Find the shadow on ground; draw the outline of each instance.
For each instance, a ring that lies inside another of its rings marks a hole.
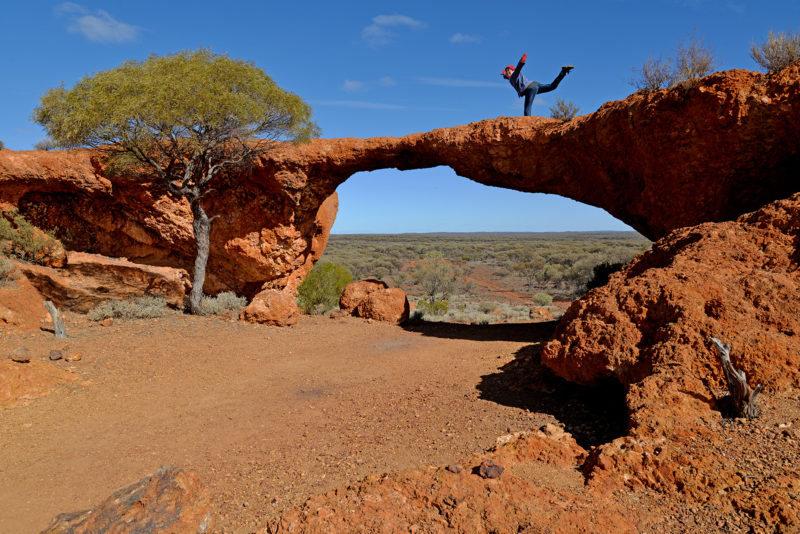
[[[498,372],[483,376],[477,387],[481,398],[503,405],[551,415],[558,419],[582,447],[587,448],[608,442],[627,433],[628,418],[624,386],[612,379],[593,387],[578,385],[560,378],[541,363],[540,353],[543,344],[552,337],[558,321],[531,323],[510,323],[483,325],[417,321],[407,323],[403,328],[427,336],[450,339],[462,339],[482,341],[512,341],[533,343],[515,352],[515,359],[500,368]]]
[[[594,387],[578,385],[555,376],[552,371],[541,363],[540,354],[543,342],[521,348],[515,355],[515,359],[503,366],[499,372],[482,376],[477,388],[482,399],[535,412],[549,414],[558,419],[582,447],[587,448],[608,442],[627,433],[627,412],[624,387],[613,379]]]
[[[507,341],[536,342],[550,339],[559,321],[553,321],[533,323],[509,323],[481,325],[440,322],[410,321],[402,326],[406,330],[419,333],[426,336],[450,339],[461,339],[483,341]]]

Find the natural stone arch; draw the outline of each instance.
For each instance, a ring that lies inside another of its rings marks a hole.
[[[602,209],[653,240],[673,230],[702,222],[728,220],[795,192],[800,160],[800,63],[778,73],[764,74],[742,71],[721,72],[669,90],[636,93],[624,100],[608,103],[593,113],[565,123],[537,117],[501,118],[406,136],[363,139],[318,139],[302,145],[280,143],[251,170],[220,181],[208,201],[207,212],[221,215],[214,225],[207,291],[230,289],[250,295],[263,288],[292,290],[322,252],[335,214],[337,186],[356,172],[383,168],[414,169],[447,165],[459,175],[481,183],[522,191],[558,194]],[[0,206],[18,206],[43,227],[60,227],[93,238],[78,248],[149,264],[191,268],[194,253],[188,209],[147,178],[109,175],[100,155],[91,151],[19,152],[0,150]]]

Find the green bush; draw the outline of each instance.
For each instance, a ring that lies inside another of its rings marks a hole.
[[[354,278],[346,266],[330,263],[318,263],[307,276],[298,289],[297,305],[306,313],[315,313],[320,314],[325,313],[337,307],[339,300],[344,289]]]
[[[26,261],[43,263],[46,258],[62,247],[61,243],[53,237],[40,230],[27,221],[15,208],[4,212],[0,213],[0,243],[10,254]],[[4,242],[8,244],[3,246]]]
[[[532,298],[533,303],[539,306],[550,306],[553,300],[551,296],[545,293],[536,293]]]
[[[800,33],[794,34],[791,32],[775,34],[771,29],[766,42],[758,45],[755,44],[751,45],[751,57],[764,69],[770,71],[778,71],[797,61],[800,61]]]
[[[425,315],[442,316],[448,313],[449,308],[449,304],[447,300],[437,300],[430,298],[432,299],[421,299],[416,303],[418,311]]]
[[[164,316],[167,310],[167,305],[166,301],[163,297],[141,296],[130,300],[120,301],[107,301],[92,310],[88,314],[88,318],[93,321],[100,321],[107,318],[138,319],[156,318]]]
[[[201,302],[201,307],[204,315],[221,315],[228,311],[237,315],[247,304],[247,298],[238,296],[232,292],[222,292],[215,296],[204,296]]]
[[[15,277],[15,268],[11,261],[4,255],[0,253],[0,285],[6,285],[12,282]]]
[[[555,105],[550,107],[550,117],[554,119],[561,120],[562,122],[566,122],[572,119],[577,115],[579,108],[572,102],[568,102],[557,96]]]

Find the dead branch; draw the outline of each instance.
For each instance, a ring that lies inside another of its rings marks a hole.
[[[68,337],[66,331],[64,323],[60,312],[50,300],[44,302],[45,307],[49,313],[52,319],[54,328],[55,336],[58,339],[64,339]]]
[[[753,389],[748,386],[745,372],[734,368],[730,358],[730,345],[722,343],[719,339],[712,337],[710,339],[718,351],[730,395],[731,405],[731,410],[736,417],[746,417],[750,419],[757,417],[759,413],[756,402],[757,398],[763,386],[759,384]]]

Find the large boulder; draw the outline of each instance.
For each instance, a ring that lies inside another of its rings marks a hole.
[[[343,291],[339,301],[339,308],[348,313],[353,313],[361,302],[365,299],[367,295],[375,291],[383,290],[389,288],[388,284],[382,281],[375,279],[366,279],[348,284]]]
[[[404,291],[399,288],[388,288],[369,293],[359,304],[355,310],[355,314],[360,317],[364,318],[396,323],[401,323],[408,320],[410,307],[409,302]]]
[[[800,163],[800,63],[776,73],[764,74],[738,70],[722,72],[666,90],[641,92],[605,105],[593,113],[566,122],[536,117],[505,117],[395,138],[317,139],[305,144],[279,143],[252,168],[218,177],[204,203],[207,213],[220,217],[213,223],[206,292],[229,290],[251,297],[264,289],[293,290],[324,248],[330,228],[336,188],[354,173],[384,168],[413,169],[448,165],[459,175],[484,184],[523,191],[556,194],[602,208],[651,239],[659,238],[678,228],[710,221],[728,220],[795,192]],[[195,253],[188,202],[170,196],[156,178],[110,173],[101,152],[85,150],[17,152],[3,149],[0,153],[0,209],[15,207],[41,229],[56,229],[70,249],[128,258],[133,262],[192,269]]]
[[[289,326],[297,323],[299,316],[299,310],[294,295],[287,291],[282,291],[271,289],[267,289],[257,294],[246,308],[244,308],[240,314],[240,318],[245,321],[273,326]]]
[[[340,298],[339,306],[342,311],[364,318],[397,323],[405,322],[409,316],[410,306],[405,292],[399,288],[389,288],[385,282],[374,279],[368,279],[351,283],[346,286]]]
[[[119,534],[153,532],[188,533],[204,533],[212,531],[214,524],[209,494],[201,484],[196,472],[170,467],[165,467],[154,473],[115,492],[99,505],[89,510],[57,515],[42,534],[73,534],[106,532]]]
[[[159,296],[165,298],[168,304],[174,307],[181,307],[186,293],[190,287],[187,273],[181,269],[166,267],[157,267],[135,263],[122,259],[104,257],[100,255],[76,252],[67,252],[67,264],[61,270],[28,263],[16,262],[17,268],[45,298],[54,302],[58,307],[79,312],[87,312],[103,302],[110,300],[125,300],[140,296]]]

